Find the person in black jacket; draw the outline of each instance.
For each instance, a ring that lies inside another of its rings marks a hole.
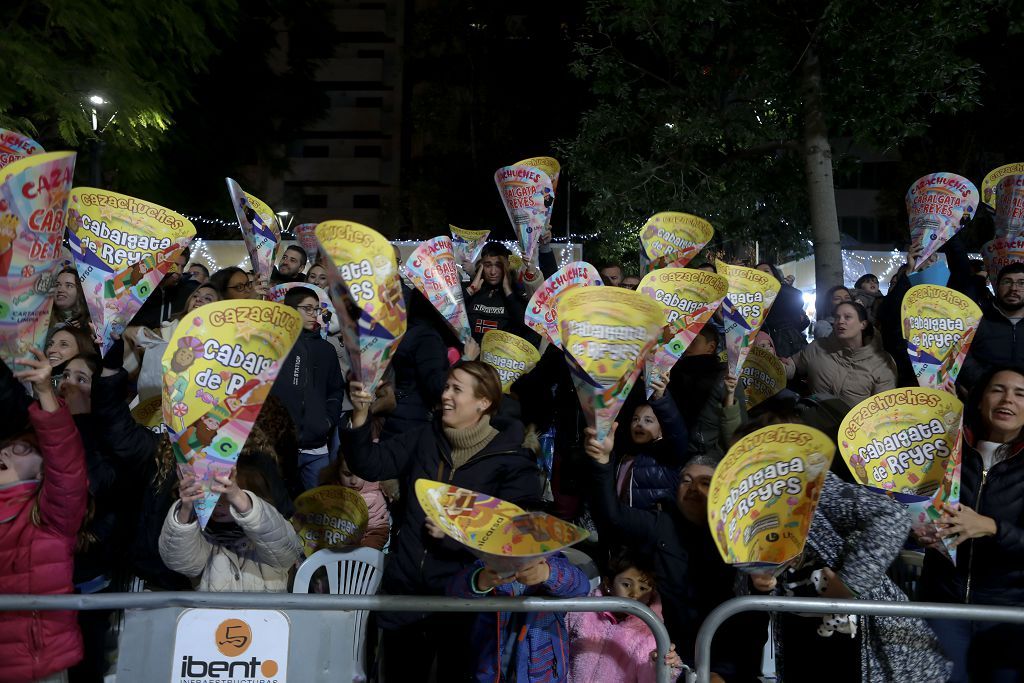
[[[146,300],[131,321],[132,325],[158,329],[163,322],[170,320],[184,309],[187,299],[199,285],[190,275],[182,273],[190,258],[190,250],[186,247],[175,260],[177,267],[166,275]]]
[[[801,292],[786,282],[782,272],[776,265],[762,261],[756,268],[775,277],[780,282],[780,290],[763,323],[762,330],[770,335],[780,357],[790,357],[806,347],[808,343],[803,333],[810,323],[805,311]]]
[[[660,501],[674,496],[682,466],[687,458],[687,435],[686,426],[672,397],[666,395],[667,378],[652,381],[653,392],[650,399],[637,405],[633,413],[630,425],[630,442],[624,455],[617,459],[616,476],[619,499],[638,509],[651,510]]]
[[[481,361],[464,361],[451,368],[442,397],[440,414],[434,422],[373,444],[368,411],[374,397],[357,382],[350,383],[350,396],[353,406],[350,429],[341,430],[341,450],[351,471],[369,482],[398,478],[405,504],[382,583],[383,592],[390,594],[442,595],[451,576],[475,560],[466,548],[449,539],[434,539],[425,528],[425,515],[415,495],[415,481],[421,478],[440,481],[510,501],[528,509],[540,505],[540,475],[532,456],[522,445],[524,430],[520,423],[491,422],[503,399],[497,371]],[[381,613],[388,680],[403,681],[421,680],[436,656],[438,660],[437,680],[462,681],[467,675],[464,648],[469,646],[469,626],[472,620],[463,616]]]
[[[1024,430],[1024,367],[996,368],[980,379],[966,403],[959,507],[947,507],[939,523],[947,524],[938,534],[952,538],[958,549],[956,566],[932,547],[926,551],[920,598],[927,601],[1024,607]],[[954,661],[953,681],[1024,681],[1024,660],[1018,648],[1024,640],[1023,625],[936,619],[931,622],[947,657]],[[926,544],[937,539],[921,538]]]
[[[734,596],[736,570],[722,561],[707,523],[707,493],[714,470],[714,460],[705,456],[694,457],[683,469],[673,502],[656,510],[637,510],[619,501],[614,494],[614,467],[610,461],[616,423],[610,435],[602,442],[597,441],[593,428],[587,428],[586,452],[589,457],[592,479],[589,500],[599,534],[614,544],[622,544],[651,563],[662,602],[666,626],[680,656],[692,666],[697,632],[703,620],[715,607]],[[712,670],[730,681],[756,681],[757,637],[767,631],[755,627],[742,638],[719,637],[715,643],[730,643],[727,656],[721,647],[712,650]]]
[[[277,396],[288,409],[299,433],[298,469],[303,488],[307,490],[318,486],[320,471],[331,462],[327,441],[341,417],[345,390],[345,384],[334,347],[321,337],[319,330],[321,309],[318,297],[312,290],[304,287],[294,287],[285,294],[283,304],[297,309],[303,319],[303,331],[283,363],[271,391],[271,395]]]
[[[465,290],[465,300],[473,337],[479,344],[487,330],[496,329],[524,336],[524,317],[529,295],[515,284],[509,264],[509,250],[500,242],[489,242],[483,247],[472,282]]]
[[[1015,326],[1024,318],[1024,263],[1013,263],[1001,268],[996,281],[996,296],[994,300],[981,305],[983,315],[958,380],[958,384],[969,390],[976,384],[980,377],[993,367],[1011,365],[1024,364],[1024,327],[1019,332]]]

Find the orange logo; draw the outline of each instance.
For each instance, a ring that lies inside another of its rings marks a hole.
[[[239,619],[227,619],[218,626],[215,633],[215,640],[216,646],[220,653],[227,657],[237,657],[246,651],[252,642],[252,631],[247,623]]]

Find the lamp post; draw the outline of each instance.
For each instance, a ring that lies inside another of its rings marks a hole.
[[[88,113],[89,114],[94,135],[90,140],[91,163],[90,168],[90,182],[93,187],[100,187],[102,183],[102,154],[105,143],[102,139],[101,135],[113,120],[116,115],[116,110],[106,122],[100,125],[99,108],[111,103],[100,95],[94,93],[87,98],[90,105]]]
[[[276,214],[282,222],[285,219],[287,219],[287,224],[283,226],[282,232],[288,232],[294,220],[294,214],[292,214],[288,211],[277,211]]]

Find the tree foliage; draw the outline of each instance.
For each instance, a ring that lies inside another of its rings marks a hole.
[[[865,0],[744,2],[717,0],[592,0],[587,7],[587,29],[579,42],[575,73],[588,80],[597,104],[582,116],[576,137],[559,143],[577,183],[590,193],[585,210],[611,239],[603,240],[611,252],[632,247],[637,226],[656,211],[679,210],[705,216],[716,226],[718,245],[736,253],[757,239],[764,248],[787,254],[797,253],[809,235],[808,197],[803,164],[806,91],[802,91],[801,69],[812,50],[821,65],[823,114],[830,138],[846,138],[877,149],[891,149],[925,132],[934,115],[958,113],[976,105],[982,73],[976,62],[958,50],[964,39],[986,32],[993,17],[1009,15],[1012,2],[929,0],[881,4]]]

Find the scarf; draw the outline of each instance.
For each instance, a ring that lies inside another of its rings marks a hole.
[[[238,555],[242,555],[253,546],[243,529],[236,522],[218,522],[210,519],[202,533],[210,543],[224,547]]]
[[[0,523],[5,523],[14,519],[35,496],[41,481],[37,480],[29,480],[0,485]]]
[[[453,466],[453,472],[463,465],[488,445],[500,433],[490,425],[489,416],[484,415],[474,426],[460,429],[443,427],[443,433],[453,448],[451,454]]]

